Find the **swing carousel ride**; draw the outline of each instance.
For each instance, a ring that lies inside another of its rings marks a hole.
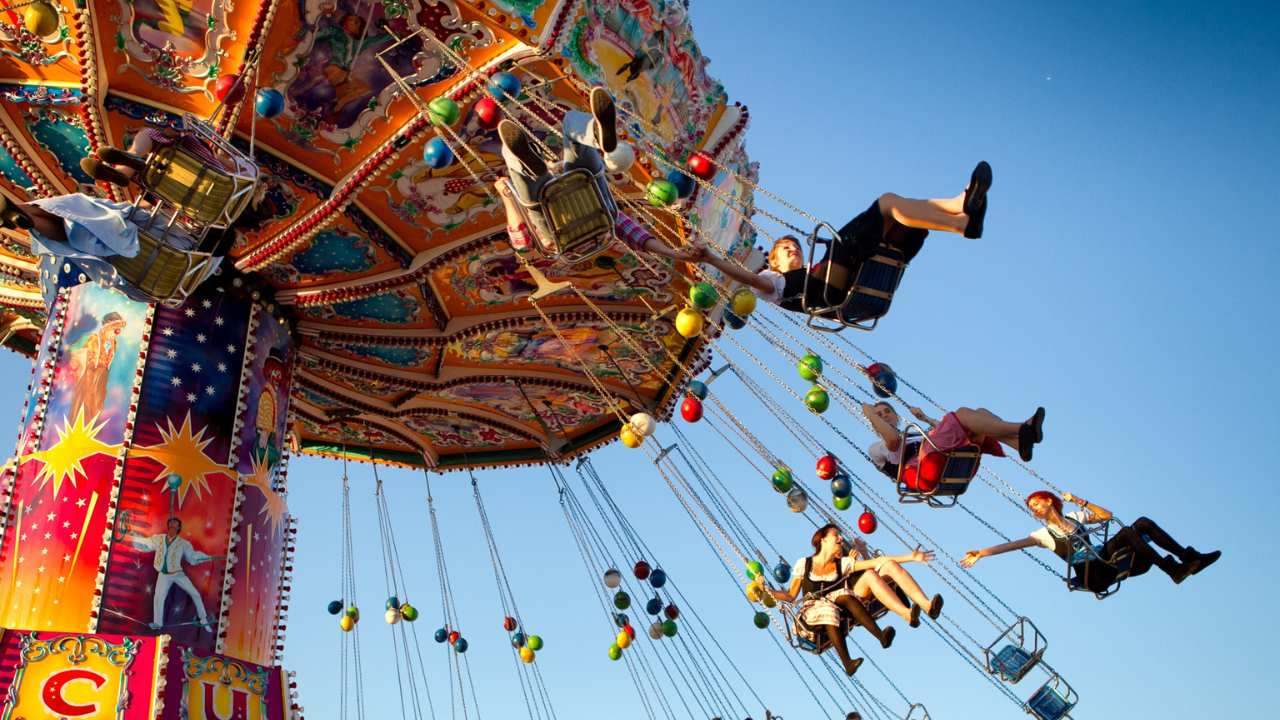
[[[609,658],[622,661],[646,717],[781,717],[782,708],[762,699],[612,499],[588,452],[615,439],[647,456],[720,562],[754,626],[765,630],[823,717],[928,718],[866,652],[880,679],[840,677],[825,639],[802,631],[804,607],[774,598],[793,572],[697,447],[718,440],[814,526],[833,522],[866,553],[878,527],[898,546],[929,543],[921,514],[956,505],[1000,535],[961,500],[975,478],[1024,512],[1014,486],[982,467],[972,447],[935,453],[895,484],[863,480],[867,443],[825,414],[829,408],[863,419],[860,404],[918,391],[839,330],[870,329],[887,310],[906,263],[881,252],[805,320],[755,305],[755,296],[700,266],[612,242],[611,203],[671,249],[705,244],[731,261],[759,268],[769,222],[809,239],[811,254],[835,230],[758,185],[742,144],[748,116],[707,73],[681,0],[40,0],[6,3],[0,23],[0,183],[7,210],[75,195],[83,207],[108,208],[137,239],[133,252],[92,252],[73,230],[61,244],[11,221],[0,246],[2,343],[35,361],[16,454],[4,471],[0,587],[2,718],[301,718],[295,683],[282,668],[295,527],[286,505],[286,468],[291,454],[325,455],[342,462],[344,534],[338,596],[328,606],[343,634],[341,717],[364,717],[348,460],[425,469],[441,614],[410,603],[380,478],[375,495],[403,715],[435,716],[421,648],[438,642],[448,656],[452,709],[479,713],[467,653],[470,639],[453,599],[430,481],[455,470],[469,475],[502,606],[502,623],[531,717],[555,717],[536,658],[545,641],[525,628],[472,469],[533,465],[546,467],[601,606]],[[928,565],[953,598],[947,614],[925,620],[940,640],[1015,706],[1045,720],[1065,718],[1077,696],[1045,660],[1047,643],[1032,623],[939,548],[946,560]],[[588,109],[591,88],[606,87],[617,105],[619,138],[635,159],[606,169],[611,197],[561,174],[541,196],[552,231],[516,253],[497,185],[506,174],[497,124],[513,121],[550,157],[567,143],[558,129],[566,111]],[[118,160],[138,171],[134,186],[103,183],[86,159]],[[747,405],[771,414],[788,437],[760,438],[740,417]],[[1105,589],[1041,563],[1054,576],[1104,597],[1125,578],[1119,557]],[[831,484],[829,505],[798,469],[817,459],[816,477]],[[812,385],[797,391],[775,368],[779,359]],[[419,644],[415,620],[431,616],[432,637]],[[877,618],[898,605],[884,598],[867,606]],[[1013,686],[1036,673],[1034,694]],[[840,511],[863,509],[851,526]],[[1048,482],[1021,463],[1037,487]]]

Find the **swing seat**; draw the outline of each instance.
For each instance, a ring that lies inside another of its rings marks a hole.
[[[1070,591],[1080,591],[1093,592],[1097,600],[1105,599],[1119,590],[1122,582],[1130,576],[1133,560],[1132,550],[1127,547],[1119,549],[1108,557],[1102,557],[1111,534],[1111,526],[1114,520],[1109,520],[1092,527],[1087,535],[1072,541],[1071,559],[1068,563],[1066,578],[1067,586]]]
[[[208,253],[176,249],[150,232],[140,231],[139,236],[139,252],[132,259],[119,256],[108,257],[108,261],[133,286],[150,297],[167,304],[179,304],[216,270],[219,260]]]
[[[827,259],[816,264],[806,276],[802,304],[803,311],[808,315],[808,325],[814,329],[829,332],[838,332],[847,327],[870,332],[888,311],[907,264],[903,252],[891,246],[882,243],[873,255],[862,263],[854,274],[850,268]],[[830,258],[831,248],[838,233],[827,222],[816,226],[809,238],[809,258],[815,258],[818,245],[826,245],[826,257]],[[831,232],[831,237],[822,237],[823,228]],[[823,321],[837,323],[828,326]]]
[[[783,624],[787,631],[790,644],[796,649],[820,655],[831,647],[831,641],[821,627],[808,624],[802,618],[802,613],[787,603],[779,603],[783,616]],[[878,620],[889,611],[875,596],[862,603],[873,619]],[[839,612],[840,623],[838,631],[841,636],[847,636],[855,624],[853,619],[842,607]],[[892,579],[885,578],[886,583],[892,588],[903,604],[909,604],[910,600]],[[817,640],[809,640],[802,632],[814,635]]]
[[[1050,681],[1037,690],[1035,694],[1027,701],[1026,708],[1029,713],[1041,720],[1061,720],[1067,717],[1069,712],[1074,706],[1075,702],[1067,699]]]
[[[988,666],[989,672],[1010,683],[1018,683],[1040,658],[1034,657],[1024,649],[1018,646],[1010,644],[1004,646],[996,653],[989,657]]]
[[[988,671],[1009,684],[1016,684],[1028,674],[1042,659],[1047,649],[1047,642],[1036,626],[1027,617],[1020,617],[983,650]]]
[[[597,176],[584,168],[574,168],[553,178],[541,188],[537,202],[530,206],[517,203],[534,240],[530,248],[543,258],[573,264],[586,260],[600,253],[615,240],[615,213],[611,198],[606,198]],[[530,221],[530,213],[540,213],[546,225]]]
[[[919,441],[927,444],[923,457],[914,466],[905,460],[899,464],[897,487],[900,503],[924,503],[934,507],[952,507],[966,491],[979,470],[982,452],[980,445],[970,444],[947,451],[940,450],[919,426],[911,424],[903,431],[901,441],[904,448]]]

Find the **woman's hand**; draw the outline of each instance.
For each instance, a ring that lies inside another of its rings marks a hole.
[[[1073,503],[1082,506],[1088,504],[1083,499],[1076,496],[1069,492],[1063,492],[1062,498],[1064,502]]]
[[[966,569],[971,568],[980,560],[982,556],[980,551],[973,550],[966,552],[960,562],[961,567]]]
[[[792,599],[790,595],[785,591],[771,588],[765,588],[775,600],[786,602],[790,602]]]
[[[920,546],[918,546],[910,553],[910,561],[920,563],[928,563],[935,559],[935,553],[930,550],[922,550]]]
[[[908,409],[911,414],[917,419],[923,421],[927,421],[928,417],[926,413],[919,407],[909,407]]]

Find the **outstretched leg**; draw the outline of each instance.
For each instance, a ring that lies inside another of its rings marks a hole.
[[[0,195],[0,221],[4,226],[19,230],[31,230],[51,240],[63,243],[67,242],[65,223],[61,217],[48,212],[36,205],[28,203],[19,204],[11,202]]]
[[[909,227],[950,232],[959,234],[963,232],[968,223],[968,215],[949,212],[947,208],[951,207],[949,199],[918,199],[908,198],[892,193],[885,193],[879,197],[879,207],[884,217],[891,217],[902,225]]]
[[[855,585],[854,593],[864,598],[868,592],[884,605],[887,609],[910,623],[912,619],[910,607],[903,603],[897,594],[880,575],[874,572],[866,572],[861,575]]]
[[[829,625],[827,626],[822,626],[830,643],[835,649],[841,661],[847,676],[854,675],[863,661],[863,658],[852,659],[847,648],[844,635],[840,633],[838,627]]]
[[[936,617],[934,608],[941,605],[941,597],[936,595],[932,598],[928,598],[910,572],[905,569],[896,561],[888,560],[881,564],[876,572],[882,576],[886,576],[894,581],[898,587],[906,593],[913,603],[926,610],[931,617]],[[896,599],[896,593],[892,593]]]
[[[883,648],[888,648],[892,643],[894,634],[892,628],[882,630],[868,611],[858,599],[848,594],[837,599],[836,603],[847,612],[864,628],[878,640]]]

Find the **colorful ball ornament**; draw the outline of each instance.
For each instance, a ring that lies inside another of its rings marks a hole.
[[[683,199],[689,197],[693,192],[696,186],[694,180],[685,173],[677,169],[673,168],[666,175],[666,180],[675,187],[679,198]]]
[[[807,495],[802,488],[796,487],[791,490],[787,495],[786,502],[789,509],[793,512],[799,513],[804,512],[807,508]]]
[[[447,641],[449,634],[446,628],[438,628],[434,634],[434,638],[437,643],[443,643]]]
[[[804,401],[809,409],[814,412],[820,414],[824,412],[828,409],[830,403],[830,399],[826,390],[819,386],[815,385],[805,394]]]
[[[824,480],[829,480],[833,478],[839,470],[839,466],[838,462],[834,456],[828,454],[822,456],[817,460],[815,469],[817,477]]]
[[[618,591],[614,597],[614,604],[617,609],[622,610],[629,609],[631,602],[629,595],[624,591]]]
[[[677,634],[678,628],[676,621],[671,619],[663,621],[662,626],[662,632],[665,637],[673,637]]]
[[[527,639],[527,646],[534,651],[541,651],[544,646],[544,640],[538,635],[530,635]]]
[[[522,662],[529,664],[534,662],[535,658],[535,652],[529,647],[519,648],[519,656]]]
[[[57,10],[50,3],[40,0],[26,7],[23,12],[23,22],[26,30],[40,38],[48,37],[59,30],[60,22]]]
[[[688,394],[700,400],[705,400],[709,392],[708,386],[703,382],[696,380],[689,380],[687,387]]]
[[[213,95],[221,102],[231,105],[237,105],[245,96],[245,84],[241,83],[238,75],[228,74],[218,77],[213,86]]]
[[[674,604],[668,604],[664,609],[664,613],[667,619],[674,620],[679,617],[679,608]]]
[[[870,510],[864,508],[864,512],[860,514],[857,523],[860,532],[864,534],[871,534],[876,531],[878,524],[875,514]]]
[[[746,320],[729,310],[725,310],[722,315],[726,325],[735,330],[742,329],[746,324]]]
[[[636,633],[633,626],[629,624],[623,626],[622,630],[630,637],[634,640]]]
[[[392,625],[396,624],[401,621],[401,616],[399,610],[395,608],[390,608],[385,611],[384,618],[387,624]]]
[[[947,454],[939,452],[929,452],[921,460],[918,465],[916,481],[916,489],[921,492],[928,493],[934,491],[940,482],[947,460]]]
[[[690,155],[686,163],[689,170],[694,176],[701,180],[708,181],[714,177],[715,173],[715,166],[710,156],[702,152],[697,152]]]
[[[504,617],[502,625],[503,629],[509,632],[516,630],[517,626],[517,621],[512,616]]]
[[[255,111],[262,117],[266,119],[271,119],[279,115],[283,112],[285,103],[283,95],[278,91],[272,88],[264,88],[257,91],[255,98]]]
[[[461,633],[455,630],[448,633],[448,642],[451,644],[455,644],[461,637]]]
[[[675,319],[675,326],[678,333],[685,338],[692,338],[697,336],[701,333],[704,323],[704,318],[701,312],[692,308],[685,308],[680,310]]]
[[[661,599],[657,597],[655,597],[648,600],[645,607],[647,613],[653,615],[657,615],[662,612],[663,603]]]
[[[749,579],[753,580],[760,576],[764,571],[763,566],[758,560],[751,560],[746,563],[746,573]]]
[[[666,583],[667,577],[664,571],[660,568],[656,568],[650,573],[649,582],[652,587],[656,589],[663,587]]]
[[[707,310],[715,306],[718,299],[718,294],[713,286],[707,282],[697,282],[692,285],[689,290],[689,298],[691,303],[697,308],[701,310]]]
[[[665,207],[674,203],[679,197],[677,188],[670,182],[664,179],[654,179],[648,183],[645,190],[646,198],[651,205],[655,207]]]
[[[343,611],[343,602],[340,600],[335,600],[328,603],[327,608],[328,613],[332,615],[337,615]]]
[[[650,414],[641,412],[632,415],[629,420],[629,424],[636,433],[642,437],[650,437],[656,429],[656,422]]]
[[[823,363],[820,357],[813,353],[808,353],[799,360],[797,366],[797,370],[802,379],[811,382],[816,382],[822,373],[823,367]]]
[[[843,511],[849,509],[852,504],[852,497],[833,497],[833,504],[836,509]]]
[[[662,630],[662,624],[660,621],[656,621],[648,628],[648,633],[651,639],[659,640],[663,637]]]
[[[790,581],[792,573],[792,569],[790,565],[784,561],[780,560],[774,567],[772,571],[773,577],[777,583],[784,584]]]
[[[513,634],[511,641],[513,646],[514,647],[518,648],[523,647],[527,644],[527,638],[523,632],[517,632]]]
[[[647,579],[651,572],[651,566],[645,560],[639,560],[634,566],[633,571],[634,575],[637,579],[642,581]]]
[[[866,367],[866,373],[872,380],[872,390],[878,397],[888,398],[895,394],[898,386],[896,374],[886,363],[874,363]]]
[[[344,615],[339,619],[339,626],[343,632],[351,632],[355,626],[355,621],[350,616]]]
[[[456,123],[460,116],[460,109],[457,103],[452,99],[444,96],[433,98],[428,104],[428,119],[435,125],[451,126]]]
[[[793,488],[793,474],[786,468],[777,468],[773,474],[771,480],[773,486],[776,491],[780,493],[787,493]]]
[[[630,646],[632,639],[630,635],[624,631],[625,632],[619,632],[615,638],[615,645],[624,650]]]
[[[466,652],[469,646],[468,641],[464,638],[459,637],[453,644],[455,651],[461,654]]]
[[[511,73],[503,71],[492,75],[487,86],[488,91],[493,98],[499,101],[503,101],[509,98],[514,100],[519,96],[521,89],[521,82],[518,77]]]
[[[757,302],[756,295],[750,289],[744,288],[740,288],[734,292],[731,301],[731,308],[734,314],[740,317],[744,317],[748,316],[755,310]]]
[[[622,649],[616,644],[612,644],[609,648],[607,653],[610,660],[616,661],[620,659],[622,655]]]
[[[620,430],[619,436],[620,440],[625,447],[632,449],[638,448],[644,440],[643,436],[636,432],[630,424],[625,424]]]
[[[698,397],[690,395],[685,397],[681,405],[681,417],[687,422],[698,422],[703,416],[703,406],[702,402]]]
[[[767,613],[763,611],[758,611],[754,614],[753,621],[754,625],[759,629],[766,629],[771,622]]]
[[[425,145],[423,151],[423,160],[430,167],[434,169],[441,169],[449,166],[453,163],[455,158],[453,152],[443,138],[437,137],[432,137]]]
[[[846,498],[850,496],[852,492],[852,485],[849,476],[843,472],[839,472],[831,479],[831,490],[834,497],[841,498]]]
[[[400,606],[400,613],[403,619],[408,622],[414,622],[419,616],[419,612],[417,608],[406,602]]]
[[[358,622],[360,615],[359,610],[356,606],[352,605],[345,608],[345,614],[347,617],[351,617],[354,622]]]
[[[502,119],[502,114],[498,103],[491,97],[482,97],[474,104],[473,111],[479,125],[486,129],[495,129]]]
[[[167,485],[170,491],[175,491],[182,485],[182,479],[180,475],[174,474],[170,474],[167,478]]]
[[[625,613],[615,613],[614,618],[615,624],[620,628],[625,626],[629,624],[629,616]]]
[[[389,596],[384,605],[385,609],[399,609],[401,605],[400,600],[395,596]]]

